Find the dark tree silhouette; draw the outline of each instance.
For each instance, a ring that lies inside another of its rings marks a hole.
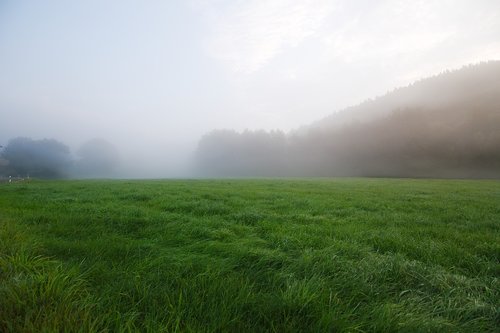
[[[72,162],[69,148],[62,143],[52,139],[34,140],[30,138],[21,137],[10,140],[1,153],[1,157],[4,162],[2,168],[3,175],[20,176],[24,176],[29,175],[33,177],[46,178],[59,178],[67,176]]]

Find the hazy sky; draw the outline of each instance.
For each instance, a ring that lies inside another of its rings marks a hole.
[[[366,1],[280,0],[202,0],[182,1],[124,0],[46,1],[0,0],[0,145],[15,136],[48,137],[58,139],[74,147],[91,138],[102,137],[118,145],[122,151],[137,152],[142,149],[175,152],[180,147],[193,147],[201,135],[215,128],[254,129],[260,128],[288,130],[317,120],[337,110],[428,75],[481,60],[500,59],[500,0],[444,0],[426,1],[408,0]]]

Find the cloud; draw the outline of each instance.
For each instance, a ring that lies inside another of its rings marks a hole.
[[[471,61],[481,58],[481,54],[493,55],[498,54],[496,47],[490,43],[487,50],[480,51],[487,40],[491,41],[493,33],[500,33],[500,2],[483,0],[473,3],[467,0],[447,0],[437,1],[415,0],[386,0],[382,1],[350,0],[327,1],[321,0],[258,0],[238,1],[216,0],[192,0],[192,8],[202,12],[207,22],[204,43],[207,54],[238,74],[250,74],[260,70],[281,54],[298,53],[306,40],[314,37],[314,43],[322,40],[322,45],[315,54],[315,62],[352,63],[376,63],[389,65],[395,61],[411,66],[415,59],[424,59],[431,55],[439,68],[444,62],[459,63]]]
[[[396,1],[390,0],[379,3],[368,10],[356,9],[345,5],[338,14],[338,19],[351,17],[336,28],[326,33],[324,40],[327,50],[331,56],[343,61],[352,62],[382,58],[391,58],[420,52],[424,52],[444,43],[455,34],[455,28],[451,22],[440,15],[445,7],[443,2],[431,4],[425,1]]]
[[[234,72],[248,74],[259,70],[287,48],[296,47],[306,39],[317,34],[325,19],[332,11],[334,7],[330,1],[316,0],[294,0],[290,1],[282,0],[269,1],[265,0],[252,0],[250,1],[237,2],[226,6],[221,6],[219,1],[211,4],[206,1],[198,2],[198,8],[203,8],[212,28],[205,42],[205,47],[209,55],[225,64]]]
[[[321,40],[324,46],[324,53],[318,63],[324,67],[336,66],[340,67],[344,64],[371,69],[380,68],[389,76],[394,75],[395,80],[391,85],[404,85],[423,77],[435,74],[445,69],[458,68],[466,64],[492,59],[500,59],[500,44],[496,40],[500,32],[500,2],[483,0],[475,2],[464,0],[421,1],[413,0],[386,0],[374,3],[357,1],[341,3],[331,21],[336,23],[323,28]]]

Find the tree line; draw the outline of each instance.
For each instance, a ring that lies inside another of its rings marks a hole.
[[[492,61],[435,76],[396,90],[386,95],[336,113],[309,126],[287,133],[279,131],[245,131],[240,133],[230,130],[216,130],[206,135],[200,140],[196,154],[197,173],[204,176],[354,176],[401,177],[500,178],[500,61]]]
[[[37,140],[26,137],[18,137],[10,140],[7,145],[0,150],[0,176],[47,178],[48,179],[76,177],[80,178],[99,177],[110,177],[117,166],[119,161],[118,153],[115,147],[108,142],[102,139],[93,139],[85,143],[77,150],[74,156],[69,147],[63,143],[53,139],[45,139]]]

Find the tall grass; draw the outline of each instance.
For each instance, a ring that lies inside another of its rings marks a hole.
[[[499,276],[500,270],[500,183],[493,181],[453,181],[354,179],[316,180],[96,181],[37,182],[4,186],[0,190],[0,269],[0,331],[67,331],[232,332],[236,331],[313,332],[386,332],[395,331],[494,332],[498,330],[500,318]]]
[[[0,235],[2,239],[0,257],[0,332],[60,332],[64,331],[83,332],[94,332],[99,331],[100,319],[93,310],[94,301],[88,291],[86,283],[76,267],[69,269],[63,268],[61,263],[35,254],[29,248],[33,246],[23,242],[23,238],[20,232],[16,232],[11,225],[4,224],[0,230]]]

